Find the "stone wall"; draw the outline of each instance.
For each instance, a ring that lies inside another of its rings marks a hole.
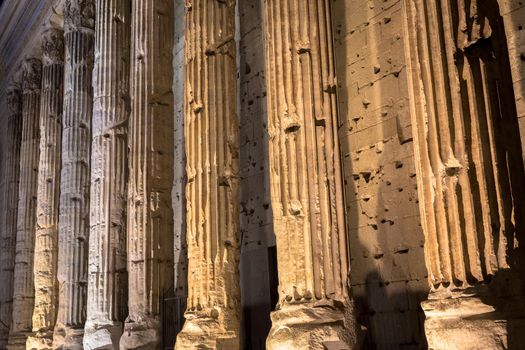
[[[425,343],[423,332],[423,316],[418,303],[425,298],[428,291],[423,246],[424,237],[420,225],[408,97],[408,89],[403,37],[402,0],[357,0],[353,1],[333,0],[334,27],[340,114],[340,134],[346,189],[347,218],[351,261],[350,278],[361,321],[367,328],[365,346],[372,349],[419,348]]]

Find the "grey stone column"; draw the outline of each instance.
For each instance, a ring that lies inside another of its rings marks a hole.
[[[187,162],[187,185],[186,189],[187,211],[188,274],[188,298],[185,324],[176,341],[176,349],[240,349],[239,231],[240,222],[239,209],[239,125],[236,113],[236,89],[235,1],[214,1],[196,0],[186,2],[185,29],[185,106],[185,139]]]
[[[62,139],[62,157],[60,207],[58,245],[58,267],[59,301],[57,319],[54,335],[54,348],[75,349],[81,350],[86,317],[87,297],[87,276],[89,221],[90,157],[91,143],[91,124],[93,103],[92,75],[94,56],[94,47],[95,5],[94,0],[66,0],[64,8],[65,49],[63,130]]]
[[[34,260],[34,276],[35,298],[32,323],[33,335],[28,338],[27,349],[52,349],[53,330],[55,324],[58,299],[57,279],[58,235],[58,215],[60,192],[61,136],[62,130],[63,74],[64,54],[63,31],[52,28],[45,31],[42,38],[43,65],[42,72],[42,84],[40,114],[40,151],[37,192],[36,222]]]
[[[36,221],[37,182],[39,159],[39,125],[42,64],[39,59],[32,58],[24,61],[22,109],[22,137],[20,153],[20,177],[18,197],[17,228],[15,260],[12,321],[7,349],[12,350],[24,350],[26,346],[26,340],[32,328],[32,315],[34,303],[34,284],[33,273],[35,229]]]
[[[131,12],[129,0],[96,0],[95,49],[95,64],[93,77],[94,99],[92,131],[89,256],[88,261],[88,295],[87,318],[83,343],[85,349],[117,349],[127,311],[126,236],[126,208],[128,163],[127,162],[127,134],[130,105],[129,100],[129,68],[130,18]]]
[[[348,288],[348,275],[349,271],[342,178],[339,149],[336,96],[336,81],[334,63],[330,0],[311,1],[283,0],[267,0],[265,5],[266,63],[270,176],[274,228],[276,236],[279,279],[279,301],[276,312],[272,313],[272,327],[266,343],[267,349],[323,349],[335,346],[340,349],[353,348],[356,342],[355,318]]]
[[[173,76],[172,61],[173,3],[169,0],[144,0],[132,2],[132,54],[130,83],[131,111],[129,129],[129,163],[127,240],[128,254],[128,299],[129,313],[120,343],[120,349],[149,349],[154,350],[160,348],[160,297],[173,286],[173,214],[171,202],[171,189],[173,178],[173,106],[172,83]]]
[[[9,333],[9,329],[12,319],[13,286],[14,280],[15,249],[17,216],[18,206],[18,195],[20,168],[20,156],[22,121],[22,96],[20,87],[14,85],[7,90],[6,106],[7,108],[6,113],[5,136],[0,180],[2,191],[1,195],[2,205],[2,219],[0,227],[0,281],[2,281],[0,287],[0,319],[2,323],[0,326],[0,348],[4,348],[7,343]]]

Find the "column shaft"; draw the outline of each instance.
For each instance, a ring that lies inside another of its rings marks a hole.
[[[34,277],[35,297],[32,326],[33,336],[29,337],[27,343],[27,349],[52,349],[53,328],[55,324],[58,298],[57,280],[58,222],[61,152],[63,85],[63,61],[64,55],[63,32],[57,29],[50,29],[43,33],[42,44],[43,58],[41,99],[40,112],[40,153],[38,173],[35,243],[34,260]]]
[[[234,39],[235,31],[235,1],[214,1],[196,0],[186,2],[185,29],[185,134],[187,165],[187,184],[186,191],[187,209],[188,285],[189,291],[185,325],[176,342],[176,349],[195,349],[204,346],[211,349],[240,349],[240,296],[238,263],[239,256],[239,127],[236,112],[236,47]]]
[[[128,301],[129,313],[120,345],[120,349],[158,349],[160,345],[160,304],[163,294],[173,287],[173,217],[171,191],[173,179],[173,104],[172,83],[173,71],[172,67],[173,31],[173,2],[168,0],[145,0],[132,3],[132,54],[130,84],[131,110],[129,129],[129,165],[127,229],[128,267],[129,284],[128,291]]]
[[[93,105],[92,74],[94,55],[94,21],[95,7],[94,0],[70,0],[65,3],[64,11],[65,49],[63,130],[62,139],[62,167],[61,171],[59,233],[58,240],[58,267],[59,301],[57,320],[54,337],[54,348],[82,349],[83,332],[86,319],[87,295],[87,276],[89,221],[90,157],[91,143],[91,124]]]
[[[20,166],[20,156],[22,121],[22,99],[21,90],[16,87],[8,89],[6,102],[7,112],[5,119],[6,123],[5,137],[2,161],[2,171],[1,175],[2,189],[2,219],[0,229],[0,248],[1,252],[0,261],[0,280],[2,284],[0,288],[0,319],[2,323],[0,326],[0,348],[4,348],[7,342],[12,318],[13,286],[14,280],[15,251],[17,215],[18,207],[18,197]]]
[[[26,348],[26,340],[32,328],[32,315],[34,303],[34,285],[33,272],[37,192],[37,181],[39,161],[39,123],[42,64],[40,60],[32,58],[24,61],[22,109],[22,137],[20,153],[20,177],[18,197],[17,228],[15,260],[12,322],[9,337],[8,350],[21,350]]]
[[[92,127],[89,258],[88,267],[88,302],[84,341],[84,349],[118,348],[124,319],[127,313],[126,237],[127,157],[127,135],[129,108],[129,78],[130,0],[96,0],[95,48],[94,85],[94,103]]]
[[[336,98],[336,86],[332,40],[330,0],[303,1],[297,0],[270,0],[265,2],[266,48],[266,71],[268,98],[268,114],[271,191],[274,225],[277,243],[280,300],[277,311],[272,316],[273,326],[267,341],[267,349],[323,349],[329,342],[337,340],[351,347],[355,342],[355,320],[349,296],[347,276],[349,272],[342,179],[339,150]]]

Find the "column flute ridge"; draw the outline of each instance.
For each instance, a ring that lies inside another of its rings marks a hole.
[[[22,103],[22,136],[20,152],[20,180],[18,190],[17,232],[16,237],[12,319],[7,349],[12,350],[25,350],[27,338],[32,329],[32,315],[34,303],[34,282],[33,278],[34,250],[36,218],[37,182],[39,159],[39,124],[42,71],[42,63],[40,59],[30,57],[23,62]]]
[[[187,162],[187,182],[186,189],[187,211],[188,275],[188,298],[186,314],[186,322],[182,331],[177,338],[176,349],[195,349],[201,345],[211,349],[240,349],[240,318],[239,251],[239,124],[236,113],[236,88],[235,1],[186,1],[185,26],[185,107],[185,139]]]
[[[127,160],[127,133],[130,104],[129,100],[130,0],[96,0],[95,57],[93,80],[93,104],[91,169],[89,257],[88,262],[88,288],[87,317],[83,344],[85,349],[118,348],[124,320],[127,314],[126,233],[126,208],[128,165]]]
[[[58,265],[59,303],[54,338],[54,348],[82,349],[84,327],[86,319],[87,297],[87,276],[89,225],[90,152],[91,148],[91,127],[93,104],[92,74],[94,61],[95,21],[95,0],[66,0],[64,7],[64,33],[65,50],[62,155],[58,249]]]
[[[58,300],[57,269],[58,247],[58,217],[60,190],[61,141],[62,125],[63,79],[64,51],[63,33],[62,29],[50,28],[43,33],[42,40],[43,65],[42,70],[42,84],[40,110],[40,117],[39,168],[37,179],[37,194],[35,242],[34,257],[34,277],[35,299],[32,320],[32,334],[27,341],[27,349],[52,349],[53,331],[55,325]]]
[[[173,287],[173,243],[174,235],[171,190],[173,179],[173,105],[172,82],[173,10],[172,0],[145,0],[132,3],[130,96],[131,100],[131,110],[129,126],[129,165],[127,229],[128,265],[129,284],[128,289],[128,303],[129,311],[123,335],[120,341],[120,349],[158,349],[161,344],[160,302],[163,294]]]
[[[322,0],[303,2],[299,0],[270,0],[265,2],[266,67],[267,75],[270,179],[273,214],[277,248],[279,276],[279,301],[276,312],[272,314],[272,329],[267,340],[267,349],[281,349],[286,343],[289,349],[322,349],[330,338],[339,340],[351,347],[356,343],[355,317],[349,292],[348,275],[349,271],[341,165],[339,151],[336,86],[330,1]]]
[[[0,281],[2,281],[2,285],[0,289],[0,319],[2,323],[8,327],[11,325],[12,317],[12,313],[15,255],[15,246],[16,242],[19,180],[20,170],[20,155],[22,124],[22,94],[20,86],[14,82],[7,90],[6,104],[7,110],[4,156],[2,159],[1,190],[2,188],[2,218],[0,229],[0,248],[2,252],[0,259]],[[0,348],[4,348],[7,344],[9,333],[9,328],[1,327],[0,334]]]

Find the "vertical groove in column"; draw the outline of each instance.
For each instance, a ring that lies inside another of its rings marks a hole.
[[[40,152],[37,182],[37,194],[35,244],[34,257],[34,278],[35,298],[32,322],[33,335],[28,338],[27,345],[28,349],[52,349],[53,330],[55,325],[58,300],[57,278],[58,238],[58,217],[60,190],[61,143],[62,125],[63,81],[63,65],[64,53],[63,30],[51,28],[44,32],[42,39],[43,62],[40,113]]]
[[[14,85],[8,89],[6,101],[5,132],[5,136],[2,160],[1,185],[2,193],[0,194],[2,202],[1,207],[3,219],[0,224],[0,281],[2,281],[0,288],[0,319],[3,324],[0,328],[0,348],[4,348],[7,342],[10,329],[3,326],[11,326],[12,316],[13,290],[14,278],[16,230],[18,205],[18,195],[20,168],[20,156],[22,121],[22,96],[20,88]]]
[[[39,125],[42,64],[39,59],[32,58],[24,61],[22,109],[22,138],[20,152],[20,178],[18,196],[17,229],[15,255],[15,260],[12,321],[7,349],[12,350],[21,350],[26,348],[26,340],[32,328],[32,315],[34,303],[34,284],[33,273],[35,232],[36,220],[37,182],[39,159]]]
[[[266,50],[270,169],[273,215],[277,246],[279,273],[279,311],[272,315],[273,327],[267,342],[267,349],[278,349],[289,343],[289,349],[323,349],[323,342],[332,337],[344,341],[351,347],[355,342],[355,320],[348,290],[348,261],[342,179],[337,128],[336,86],[332,39],[330,4],[329,0],[317,0],[305,2],[298,0],[269,0],[265,2]],[[332,305],[333,309],[313,307],[320,304]],[[297,318],[304,318],[304,325],[295,323]]]
[[[84,348],[93,349],[105,346],[118,348],[118,342],[122,332],[122,323],[127,313],[126,237],[127,157],[127,137],[129,106],[130,0],[96,0],[95,49],[95,64],[93,77],[94,99],[92,130],[89,257],[88,274],[88,302],[84,341]]]
[[[160,345],[160,299],[173,285],[173,215],[171,203],[171,189],[173,178],[173,99],[172,88],[173,2],[166,0],[145,0],[132,3],[132,39],[130,88],[131,110],[129,129],[129,144],[128,219],[127,230],[129,293],[129,313],[120,345],[120,349],[158,349]]]
[[[90,159],[91,141],[91,124],[93,103],[92,75],[94,55],[94,46],[95,4],[94,0],[66,0],[64,7],[65,53],[64,105],[63,120],[61,183],[58,252],[59,305],[54,337],[54,348],[61,346],[68,349],[82,349],[83,332],[86,319],[87,297],[87,278],[89,219]]]
[[[204,345],[212,349],[223,348],[236,349],[240,347],[239,331],[240,325],[240,296],[238,264],[239,260],[239,213],[238,202],[239,187],[238,183],[239,169],[239,128],[236,113],[236,47],[234,39],[235,29],[235,0],[213,1],[196,0],[186,2],[185,31],[185,131],[188,182],[186,187],[187,209],[188,275],[188,303],[184,328],[177,338],[176,349],[189,349]]]

